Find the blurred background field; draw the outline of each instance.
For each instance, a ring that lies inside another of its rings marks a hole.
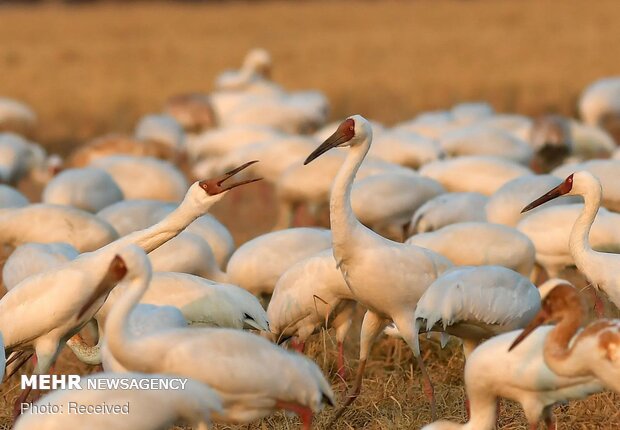
[[[620,37],[620,4],[616,0],[588,1],[472,1],[359,1],[171,2],[91,3],[68,5],[59,2],[11,5],[0,1],[0,95],[26,101],[41,118],[36,140],[62,155],[87,139],[110,131],[129,131],[142,114],[157,111],[171,94],[190,91],[210,91],[215,76],[225,68],[236,67],[250,48],[265,47],[274,56],[274,79],[288,89],[317,89],[324,92],[331,102],[333,119],[356,113],[388,123],[410,118],[423,110],[440,109],[465,100],[487,100],[499,111],[533,114],[553,112],[575,115],[577,96],[588,83],[603,76],[620,74],[620,58],[616,52]],[[385,340],[376,345],[361,398],[339,423],[338,429],[416,429],[430,421],[430,414],[410,352],[396,341]],[[441,352],[436,344],[425,342],[431,373],[436,385],[441,417],[463,421],[462,355],[456,346]],[[231,230],[239,243],[269,229],[276,212],[261,195],[243,189],[239,198],[226,201],[214,211]],[[603,394],[563,407],[558,415],[560,429],[620,429],[619,395]],[[323,334],[309,352],[326,371],[334,368],[335,340]],[[501,429],[526,429],[525,421],[519,408],[504,401]],[[248,428],[257,429],[296,429],[297,419],[278,414]],[[93,371],[80,364],[65,350],[56,370],[67,373]],[[2,388],[3,400],[0,411],[6,425],[10,426],[10,404],[17,394],[15,384]],[[347,349],[349,371],[357,364],[357,336],[353,333]],[[330,419],[329,411],[318,418],[318,429]],[[336,386],[341,399],[345,388]]]

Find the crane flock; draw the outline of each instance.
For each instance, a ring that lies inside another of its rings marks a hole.
[[[423,430],[492,430],[499,417],[499,398],[511,399],[523,408],[530,430],[542,423],[556,429],[553,405],[607,390],[620,392],[620,320],[614,318],[620,307],[620,164],[615,140],[620,116],[620,78],[604,78],[585,89],[578,106],[582,121],[554,114],[532,118],[514,113],[498,113],[486,102],[467,102],[388,126],[356,114],[329,124],[329,101],[318,91],[288,91],[272,80],[272,57],[264,48],[249,51],[240,69],[226,71],[217,78],[212,92],[172,95],[160,110],[142,118],[131,135],[114,131],[77,147],[64,159],[31,140],[38,123],[33,109],[18,101],[0,97],[0,244],[4,293],[0,301],[0,367],[5,385],[14,383],[13,375],[48,376],[66,344],[76,359],[100,372],[80,377],[78,387],[61,387],[43,395],[31,385],[24,386],[13,406],[15,429],[163,429],[182,422],[201,430],[224,424],[250,424],[280,410],[297,414],[303,429],[310,430],[317,413],[330,419],[324,428],[334,428],[361,393],[373,346],[383,333],[408,346],[432,417]],[[441,419],[424,349],[430,345],[419,338],[438,332],[442,349],[453,338],[463,343],[467,423]],[[240,207],[251,192],[265,204],[252,209],[255,216],[270,205],[270,229],[237,246],[228,219],[208,212],[230,193],[229,206]],[[312,361],[305,346],[314,335],[334,329],[337,360]],[[85,408],[131,406],[125,415],[58,412],[78,403]],[[345,344],[359,334],[357,372],[349,379]],[[148,390],[140,387],[184,381],[183,389]],[[89,389],[103,381],[114,382],[112,388]]]

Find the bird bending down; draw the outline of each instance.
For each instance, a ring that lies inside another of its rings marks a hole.
[[[168,381],[170,386],[174,383],[181,385],[181,381],[175,381],[175,376],[163,375],[150,375],[135,373],[116,374],[112,373],[100,373],[80,379],[80,390],[64,389],[51,392],[25,411],[16,423],[14,430],[56,430],[86,428],[93,430],[150,430],[168,428],[181,420],[186,422],[198,430],[207,430],[210,423],[212,412],[221,412],[222,406],[221,401],[216,393],[206,385],[190,379],[185,379],[182,389],[163,388],[155,390],[132,388],[89,389],[89,383],[98,384],[96,380],[111,385],[114,379],[119,383],[138,384],[151,383]],[[106,405],[110,407],[122,408],[128,405],[128,410],[121,413],[110,413],[98,414],[72,412],[72,404],[78,404],[83,407]],[[46,412],[36,412],[49,405],[48,410],[57,410],[61,413]]]
[[[579,171],[570,175],[559,185],[526,206],[522,212],[526,212],[547,202],[563,195],[575,195],[582,196],[584,200],[583,210],[573,225],[570,236],[569,245],[570,251],[577,267],[597,289],[602,289],[616,306],[620,308],[620,255],[595,251],[591,248],[589,238],[591,228],[601,204],[602,190],[599,180],[593,175],[586,171]],[[601,311],[601,304],[598,299],[595,308],[600,317]]]
[[[223,413],[213,415],[216,421],[241,423],[264,417],[277,408],[299,413],[304,430],[310,430],[313,413],[319,410],[324,402],[333,404],[333,393],[318,367],[310,360],[297,354],[285,351],[265,339],[245,332],[227,329],[197,328],[174,328],[158,330],[154,333],[139,337],[132,335],[127,326],[129,315],[147,289],[151,278],[151,266],[145,253],[139,247],[129,246],[124,249],[125,257],[115,256],[116,262],[126,268],[127,274],[123,280],[124,292],[117,300],[106,321],[107,347],[112,355],[120,365],[129,370],[150,373],[162,373],[188,377],[207,384],[219,394],[223,402]],[[112,288],[106,285],[92,295],[92,302]],[[87,302],[83,311],[91,306]]]
[[[414,348],[414,310],[418,300],[429,285],[452,264],[444,257],[423,248],[391,241],[377,234],[360,223],[353,212],[350,198],[354,178],[371,145],[372,131],[370,124],[365,118],[355,115],[345,120],[332,135],[306,158],[305,165],[332,148],[349,146],[348,153],[333,183],[330,201],[330,216],[334,257],[354,298],[367,308],[362,325],[360,347],[360,360],[355,383],[350,397],[334,419],[338,418],[344,410],[359,394],[365,365],[373,342],[389,322],[393,321],[409,347]],[[432,386],[425,386],[428,396],[433,399]],[[420,369],[427,374],[420,359]]]
[[[594,321],[577,334],[584,321],[587,311],[586,306],[576,289],[571,285],[564,283],[557,286],[551,291],[543,301],[542,308],[511,346],[512,350],[541,325],[557,321],[557,324],[547,337],[544,346],[544,359],[547,366],[558,375],[569,377],[587,376],[596,377],[609,389],[620,392],[620,319],[602,319]]]

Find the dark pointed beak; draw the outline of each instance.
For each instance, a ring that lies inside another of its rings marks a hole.
[[[243,170],[258,162],[258,160],[253,160],[242,165],[218,177],[200,181],[199,184],[209,195],[216,195],[237,187],[243,185],[261,180],[264,178],[256,178],[225,185],[224,184],[226,181]]]
[[[564,183],[562,183],[545,194],[532,202],[522,209],[521,213],[524,213],[541,205],[549,201],[559,197],[567,193],[564,190]]]
[[[524,328],[522,332],[515,340],[510,347],[508,351],[511,351],[519,344],[529,335],[537,328],[547,322],[548,314],[543,310],[541,310],[528,325]]]
[[[127,273],[127,268],[122,258],[117,254],[112,261],[106,273],[89,298],[80,310],[77,318],[80,319],[93,304],[102,296],[110,292]]]
[[[333,148],[337,147],[351,139],[347,135],[342,132],[340,128],[326,140],[309,155],[304,162],[304,165],[306,165],[321,155]]]

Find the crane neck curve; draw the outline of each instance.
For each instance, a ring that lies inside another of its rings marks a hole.
[[[123,293],[118,297],[108,315],[105,326],[105,333],[109,349],[116,360],[125,367],[133,369],[136,367],[128,364],[142,363],[144,356],[139,350],[132,345],[133,337],[129,328],[129,315],[141,298],[147,289],[151,279],[151,272],[150,271],[128,281],[123,281],[118,287],[123,287]]]
[[[361,229],[362,225],[354,214],[351,203],[351,192],[354,179],[366,155],[370,148],[371,138],[367,137],[362,143],[351,147],[333,182],[330,199],[330,221],[334,253],[338,262],[342,259],[341,255],[348,245],[356,236],[356,231]]]
[[[572,228],[569,240],[569,248],[577,266],[584,274],[590,272],[588,269],[592,260],[598,253],[591,248],[589,240],[590,231],[600,207],[602,196],[602,191],[600,185],[590,187],[582,194],[584,201],[584,205],[583,209]]]
[[[550,332],[547,336],[544,346],[544,356],[545,362],[551,370],[560,375],[571,376],[578,376],[582,373],[579,364],[579,360],[575,360],[572,354],[575,348],[576,343],[570,346],[571,340],[582,325],[584,320],[583,310],[579,309],[568,309],[563,315],[559,322]]]

